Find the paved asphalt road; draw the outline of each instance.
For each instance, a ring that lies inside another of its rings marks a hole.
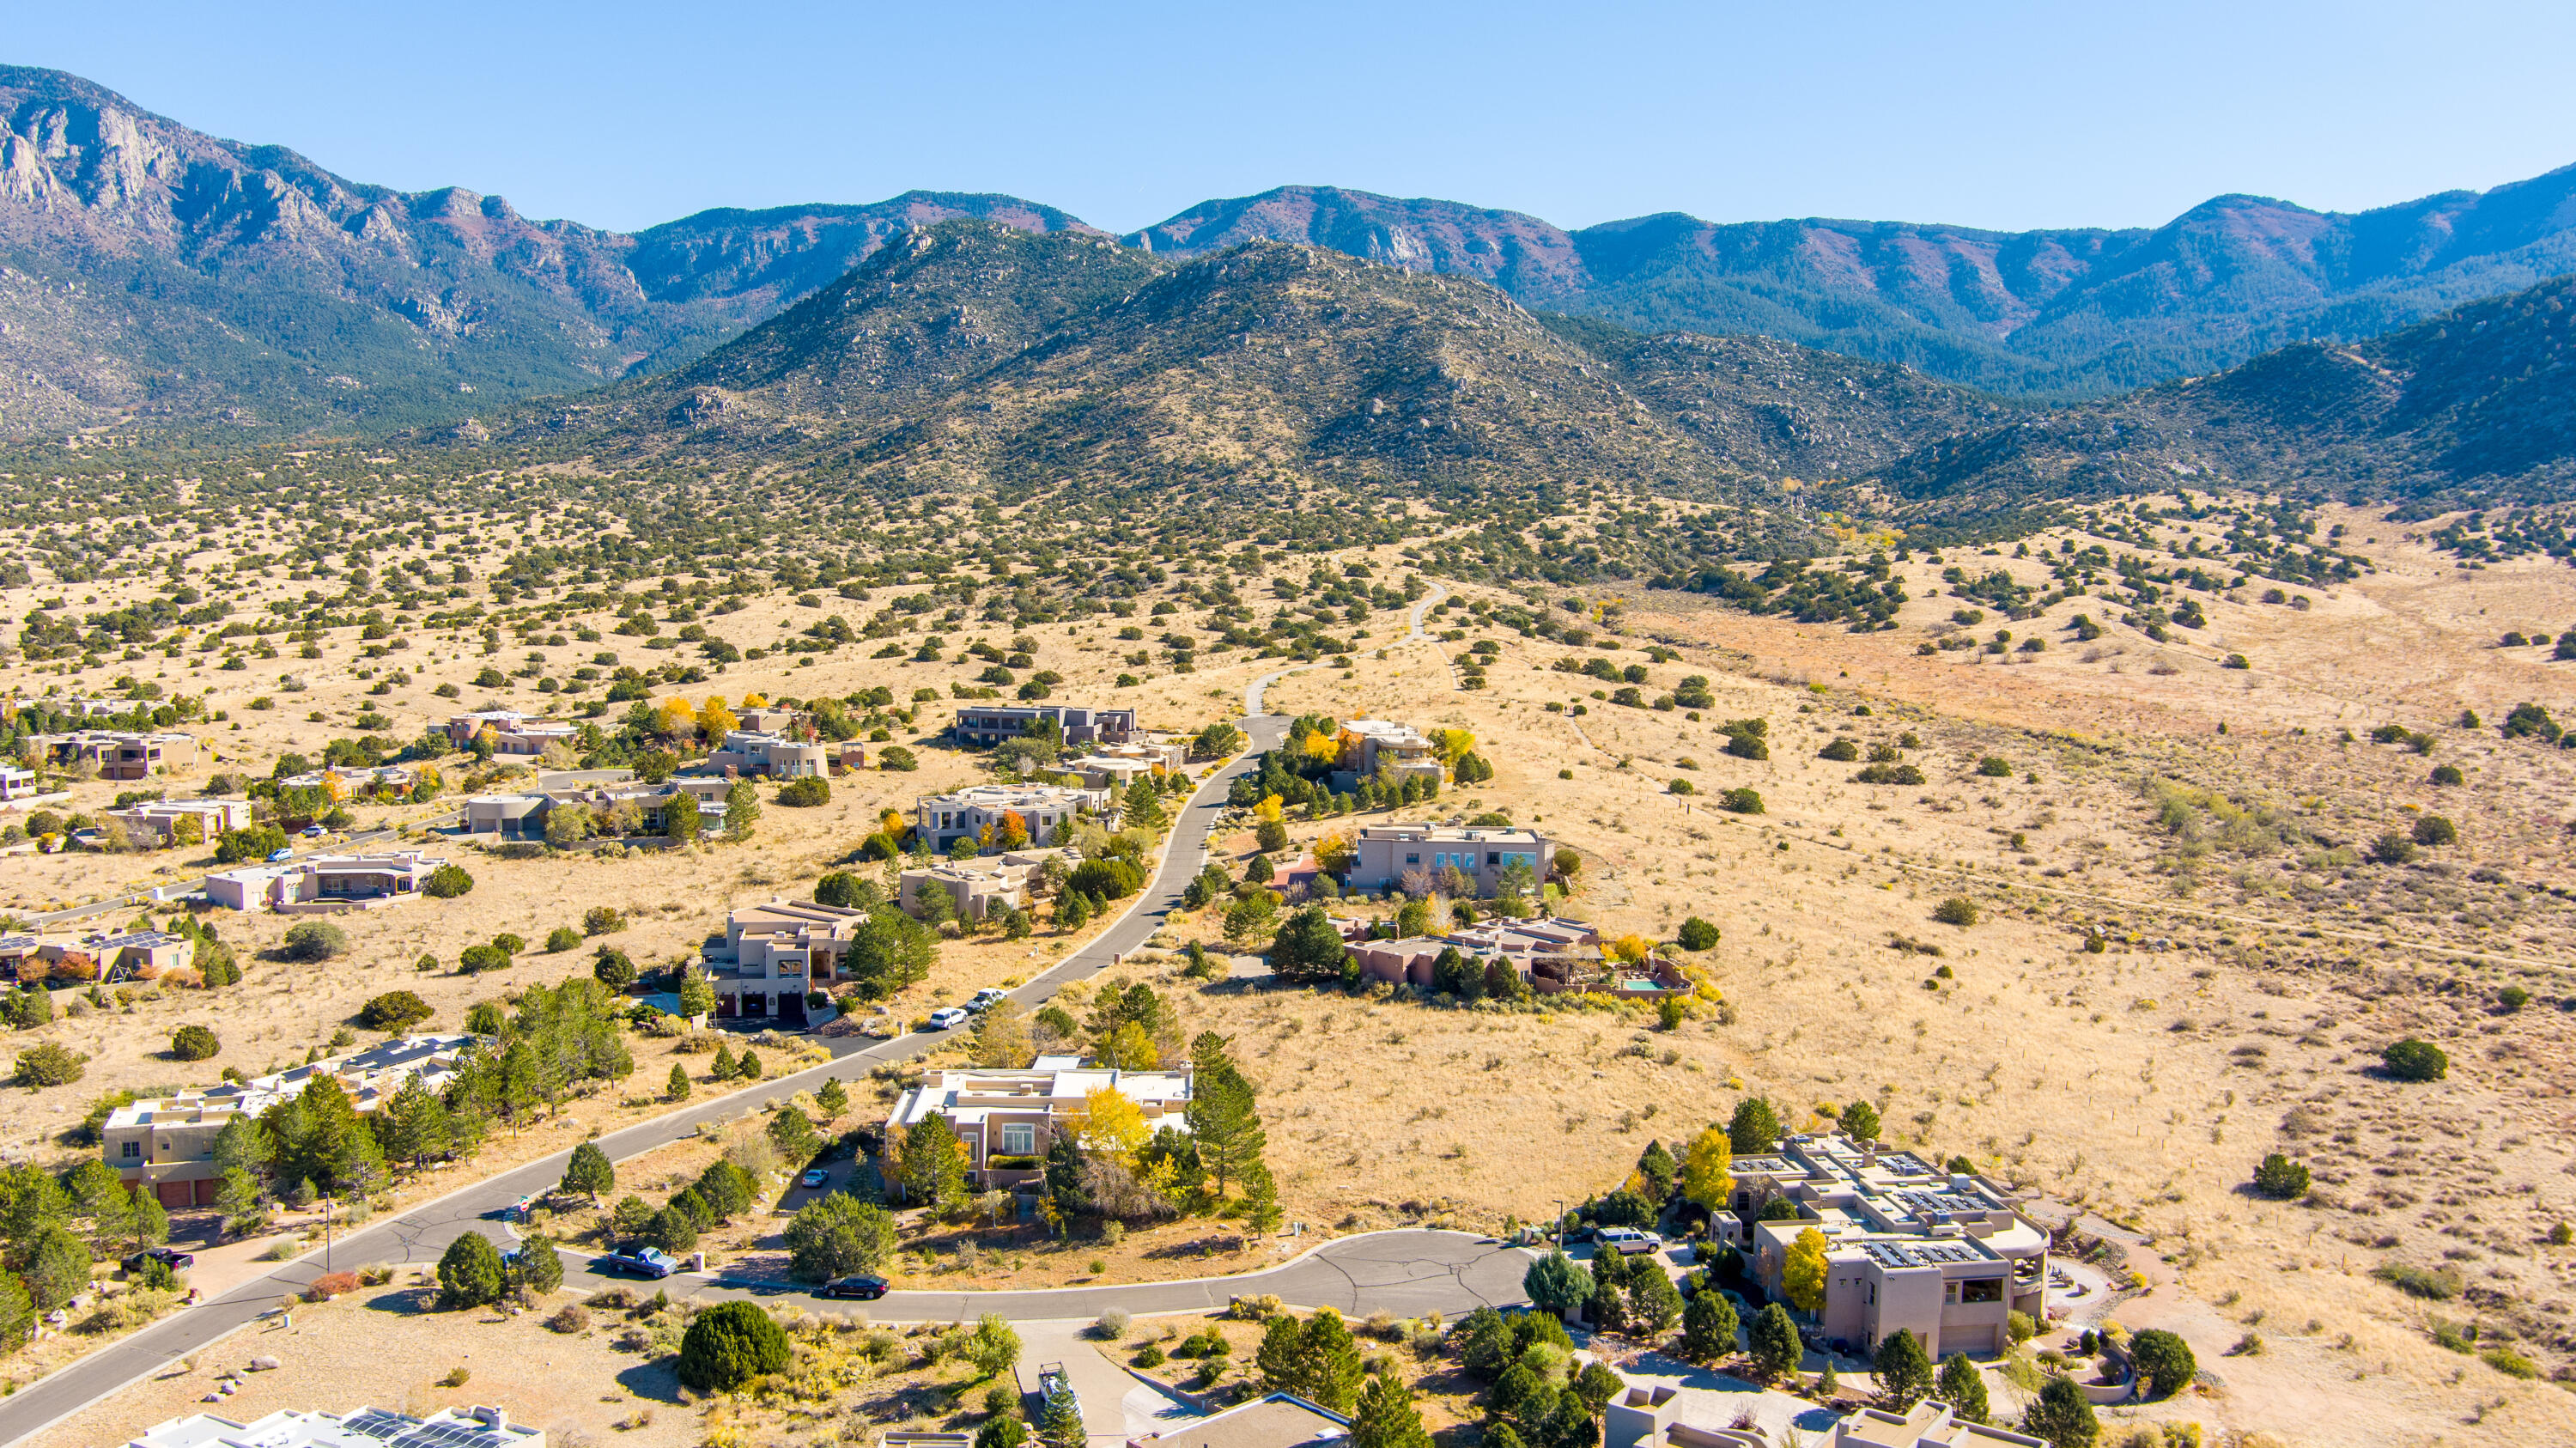
[[[946,1319],[993,1311],[1035,1318],[1089,1317],[1113,1305],[1145,1313],[1223,1304],[1234,1291],[1263,1291],[1309,1305],[1406,1312],[1466,1310],[1484,1301],[1515,1300],[1524,1258],[1456,1234],[1409,1232],[1348,1239],[1254,1278],[1026,1293],[907,1293],[891,1295],[879,1308],[888,1317]],[[256,1319],[326,1271],[323,1255],[314,1253],[101,1350],[0,1401],[0,1444],[16,1442]],[[1157,873],[1125,916],[1079,951],[1011,993],[1024,1006],[1041,1005],[1065,983],[1098,973],[1144,944],[1163,923],[1206,858],[1206,845],[1235,777],[1252,770],[1256,752],[1279,744],[1285,718],[1256,715],[1243,720],[1252,747],[1201,785],[1180,812]],[[570,1150],[474,1183],[335,1241],[328,1256],[332,1264],[434,1262],[456,1236],[471,1230],[506,1239],[499,1215],[512,1204],[558,1183]],[[915,1033],[882,1042],[853,1037],[829,1038],[835,1061],[694,1105],[600,1138],[601,1149],[621,1161],[753,1110],[761,1100],[817,1088],[828,1075],[856,1076],[875,1064],[917,1056],[937,1042],[937,1033]],[[1411,610],[1409,643],[1422,640],[1421,619],[1445,592],[1436,588]],[[576,1256],[567,1262],[568,1284],[601,1286]],[[1291,669],[1265,676],[1249,686],[1247,706],[1257,709],[1263,688]],[[705,1293],[753,1295],[707,1278]]]

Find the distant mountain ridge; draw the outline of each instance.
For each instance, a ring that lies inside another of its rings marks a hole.
[[[2486,192],[2451,192],[2356,214],[2325,213],[2251,195],[2218,196],[2157,229],[2059,229],[2012,233],[1939,225],[1818,219],[1719,224],[1671,212],[1565,232],[1528,215],[1321,187],[1295,187],[1199,206],[1127,238],[1165,254],[1195,255],[1258,237],[1323,245],[1395,266],[1479,275],[1529,305],[1597,316],[1643,332],[1753,333],[1908,366],[1963,384],[2009,393],[2100,393],[2218,370],[2290,341],[2368,336],[2466,302],[2576,271],[2576,165]]]
[[[383,427],[433,420],[516,396],[585,390],[640,366],[679,363],[839,276],[895,234],[953,216],[980,216],[1035,229],[1080,227],[1068,214],[1011,197],[913,191],[874,205],[706,212],[632,235],[520,216],[504,199],[454,187],[412,194],[343,179],[289,149],[219,140],[143,110],[113,92],[62,72],[0,66],[0,411],[0,435],[56,431],[130,417],[180,428],[213,420],[266,428]]]
[[[1064,211],[1005,195],[912,191],[880,203],[708,211],[632,234],[522,217],[506,201],[457,186],[410,194],[341,178],[291,150],[211,138],[63,72],[0,66],[0,438],[131,421],[158,428],[286,433],[406,428],[687,365],[721,342],[830,287],[894,236],[954,218],[984,218],[1033,233],[1099,233]],[[1997,232],[1945,225],[1815,219],[1718,224],[1671,212],[1566,231],[1525,213],[1307,185],[1200,204],[1123,239],[1138,251],[1185,261],[1261,239],[1319,247],[1403,270],[1477,278],[1533,309],[1589,316],[1646,334],[1761,335],[2025,399],[2094,396],[2222,370],[2289,343],[2363,338],[2576,271],[2576,166],[2482,193],[2452,192],[2346,216],[2248,196],[2220,196],[2157,228]]]

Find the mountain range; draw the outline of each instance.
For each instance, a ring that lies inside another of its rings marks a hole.
[[[129,420],[168,430],[248,429],[253,435],[420,426],[631,376],[686,370],[720,343],[835,285],[893,236],[957,217],[1111,242],[1067,212],[1006,196],[916,191],[880,203],[708,211],[632,235],[521,216],[504,200],[456,187],[410,194],[341,178],[288,149],[214,139],[57,71],[0,67],[0,437],[38,435]],[[1670,213],[1568,231],[1519,213],[1316,186],[1197,205],[1113,245],[1159,262],[1208,257],[1251,242],[1296,242],[1406,271],[1484,282],[1530,310],[1592,317],[1638,333],[1779,339],[2010,397],[2075,399],[2207,374],[2294,342],[2358,340],[2576,270],[2576,167],[2483,193],[2455,192],[2357,214],[2322,213],[2259,197],[2221,196],[2158,228],[1996,232],[1949,226],[1809,219],[1724,225]]]
[[[1100,235],[961,218],[916,230],[786,312],[683,368],[521,408],[487,438],[529,460],[583,458],[621,468],[732,463],[884,496],[961,488],[1021,499],[1078,478],[1092,496],[1150,495],[1159,508],[1227,492],[1283,494],[1307,479],[1358,485],[1392,498],[1474,492],[1501,507],[1602,484],[1716,501],[1742,543],[1794,534],[1804,499],[1892,522],[1956,522],[2096,496],[2228,483],[2450,504],[2576,496],[2576,276],[2489,298],[2359,343],[2293,343],[2229,370],[2055,408],[2003,399],[1902,368],[1760,336],[1643,335],[1594,318],[1532,312],[1474,277],[1375,265],[1332,249],[1255,239],[1195,257],[1122,246]]]

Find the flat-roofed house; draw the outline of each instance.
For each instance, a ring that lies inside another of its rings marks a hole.
[[[1937,1399],[1924,1399],[1900,1414],[1869,1406],[1858,1407],[1837,1421],[1827,1448],[2049,1448],[2045,1439],[1957,1417],[1952,1405]]]
[[[168,1420],[127,1441],[123,1448],[548,1448],[548,1435],[544,1429],[511,1422],[507,1411],[497,1406],[439,1409],[423,1417],[366,1406],[346,1414],[282,1408],[244,1424],[206,1412]]]
[[[1341,770],[1349,775],[1352,784],[1382,775],[1397,783],[1418,778],[1437,784],[1443,778],[1444,768],[1438,746],[1413,726],[1381,720],[1360,719],[1344,722],[1338,739],[1342,749]]]
[[[1185,1419],[1155,1436],[1129,1438],[1127,1448],[1316,1448],[1350,1439],[1351,1419],[1300,1397],[1286,1393],[1273,1393],[1203,1417]]]
[[[1167,1125],[1187,1131],[1185,1116],[1195,1069],[1186,1063],[1174,1068],[1133,1072],[1084,1064],[1077,1055],[1040,1056],[1025,1070],[947,1070],[933,1073],[899,1097],[886,1122],[889,1129],[914,1127],[934,1115],[944,1118],[966,1147],[969,1182],[990,1188],[1029,1180],[1041,1172],[1043,1157],[1057,1133],[1076,1129],[1090,1092],[1113,1087],[1140,1107],[1148,1132]]]
[[[840,965],[867,919],[866,910],[775,898],[766,904],[737,908],[728,914],[725,944],[708,949],[705,965],[716,996],[718,1017],[780,1020],[782,1024],[803,1025],[808,1019],[808,991],[822,991],[841,976]]]
[[[148,801],[124,810],[108,812],[108,818],[127,829],[129,836],[158,848],[173,843],[182,820],[195,819],[201,841],[211,842],[224,831],[248,827],[253,821],[253,808],[247,800],[199,799],[174,801]]]
[[[458,1056],[483,1038],[450,1034],[406,1036],[355,1052],[243,1081],[131,1103],[113,1110],[101,1130],[102,1156],[130,1186],[148,1188],[168,1208],[213,1205],[218,1182],[213,1160],[215,1137],[238,1113],[256,1117],[267,1108],[300,1093],[317,1077],[330,1076],[361,1115],[374,1111],[415,1074],[435,1091],[450,1082]]]
[[[824,746],[768,732],[739,728],[726,732],[719,748],[709,754],[707,765],[719,771],[729,770],[738,775],[764,775],[775,778],[817,777],[830,772],[831,751]]]
[[[1061,731],[1061,742],[1068,746],[1125,743],[1140,730],[1136,710],[1048,704],[1013,706],[994,704],[965,704],[958,709],[950,732],[959,743],[988,745],[1023,736],[1040,721],[1054,722]]]
[[[39,793],[36,772],[14,763],[0,763],[0,804],[29,798]]]
[[[1007,815],[1018,814],[1030,842],[1048,842],[1056,826],[1086,813],[1103,813],[1110,807],[1111,797],[1106,789],[1079,789],[1052,785],[984,784],[918,799],[915,814],[915,829],[937,849],[945,853],[960,837],[980,838],[987,825],[999,836]]]
[[[1516,863],[1529,869],[1532,889],[1545,879],[1555,851],[1552,840],[1529,829],[1469,827],[1422,823],[1363,826],[1356,841],[1357,858],[1347,879],[1352,888],[1374,892],[1401,887],[1409,875],[1420,876],[1436,889],[1447,870],[1455,869],[1473,882],[1480,896],[1495,894],[1506,871]]]
[[[95,765],[98,778],[113,781],[139,781],[172,769],[185,769],[194,763],[198,746],[195,737],[184,733],[81,730],[63,734],[37,735],[29,743],[47,752],[56,764],[70,766],[85,762]]]
[[[317,913],[340,909],[379,908],[417,897],[433,873],[448,861],[417,851],[402,851],[379,854],[309,856],[298,861],[292,897],[273,901],[275,908],[287,913]]]
[[[2017,1310],[2044,1321],[2049,1239],[2046,1229],[2022,1213],[2014,1196],[1979,1174],[1950,1172],[1912,1154],[1838,1136],[1800,1134],[1784,1138],[1777,1153],[1736,1157],[1734,1217],[1748,1224],[1753,1273],[1778,1298],[1788,1250],[1804,1230],[1815,1229],[1826,1239],[1826,1302],[1814,1319],[1823,1336],[1872,1352],[1888,1332],[1913,1331],[1936,1360],[1950,1353],[1989,1354],[2004,1349],[2008,1313]],[[1799,1210],[1794,1220],[1756,1220],[1763,1200],[1783,1198]]]

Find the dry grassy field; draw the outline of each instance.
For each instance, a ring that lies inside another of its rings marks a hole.
[[[2549,1241],[2571,1204],[2568,887],[2576,756],[2495,727],[2521,702],[2576,714],[2567,665],[2496,639],[2576,622],[2576,575],[2547,557],[2465,568],[2375,512],[2322,510],[2376,571],[2266,604],[2261,583],[2204,599],[2206,622],[2156,642],[2089,596],[2058,601],[2041,618],[1968,624],[1945,567],[2044,584],[2041,559],[2101,541],[2071,528],[1894,564],[1912,600],[1882,633],[1748,615],[1689,593],[1465,585],[1427,626],[1457,638],[1403,647],[1400,615],[1374,614],[1348,668],[1310,668],[1272,686],[1268,708],[1472,730],[1497,777],[1443,793],[1441,815],[1501,810],[1583,855],[1569,913],[1664,939],[1695,914],[1723,932],[1705,957],[1725,1000],[1671,1031],[1618,1008],[1516,1012],[1182,979],[1168,950],[1218,934],[1215,919],[1180,915],[1129,973],[1171,993],[1188,1029],[1225,1032],[1259,1087],[1287,1215],[1319,1229],[1537,1219],[1616,1184],[1649,1140],[1686,1138],[1754,1092],[1803,1125],[1819,1106],[1870,1098],[1904,1142],[1973,1161],[2121,1247],[2152,1287],[2110,1309],[2121,1324],[2183,1330],[2213,1385],[2147,1414],[2276,1433],[2291,1443],[2550,1443],[2576,1439],[2576,1338],[2565,1325],[2575,1249]],[[922,769],[842,775],[822,808],[767,807],[752,841],[614,859],[497,860],[427,836],[476,874],[472,895],[346,918],[353,954],[319,967],[260,958],[286,922],[215,914],[249,974],[225,991],[146,988],[11,1040],[56,1039],[93,1058],[79,1083],[0,1098],[9,1150],[47,1161],[98,1093],[298,1060],[382,989],[419,989],[451,1027],[471,1002],[587,969],[587,948],[477,978],[451,974],[460,949],[506,930],[533,940],[605,903],[632,922],[609,941],[647,964],[691,951],[736,903],[809,892],[891,806],[982,775],[979,761],[931,741],[973,663],[871,659],[866,646],[732,663],[678,694],[810,698],[875,687],[937,690],[908,731]],[[81,671],[9,658],[0,690],[98,694],[120,676],[206,696],[213,756],[159,785],[178,795],[345,735],[362,704],[382,709],[397,740],[486,699],[524,708],[589,698],[470,683],[486,663],[567,678],[603,651],[649,664],[606,611],[567,612],[491,655],[476,630],[418,631],[382,658],[341,630],[311,658],[258,659],[235,671],[193,645]],[[1189,673],[1131,663],[1116,618],[1025,629],[1060,698],[1136,704],[1151,725],[1188,730],[1236,711],[1244,683],[1280,663],[1209,650]],[[24,915],[203,870],[202,851],[0,858],[0,907]],[[1045,930],[1028,941],[956,940],[899,1015],[1028,977],[1079,940]],[[369,1333],[297,1339],[297,1373],[390,1332],[538,1333],[335,1304]],[[242,531],[208,553],[242,611],[306,589]],[[705,626],[746,649],[772,645],[840,606],[767,594]],[[1646,665],[1648,699],[1704,675],[1714,702],[1697,710],[1624,707],[1560,659]],[[1537,605],[1589,621],[1594,647],[1576,648],[1477,622],[1469,603]],[[113,584],[37,585],[0,596],[12,618],[57,595],[77,612],[141,598],[153,567]],[[2411,1034],[2449,1052],[2447,1080],[2405,1085],[2377,1071],[2379,1048]],[[2312,1196],[2274,1203],[2245,1189],[2255,1163],[2277,1149],[2315,1169]],[[1920,784],[1864,784],[1822,749],[1894,745]],[[2399,865],[2371,862],[2372,842],[2437,813],[2458,836]],[[191,1068],[157,1056],[182,1021],[214,1026],[225,1053]],[[2383,1265],[2453,1270],[2446,1296],[2414,1297],[2370,1274]],[[608,1395],[623,1363],[537,1336]],[[1768,759],[1730,757],[1721,724],[1766,719]],[[1451,656],[1492,638],[1487,688],[1464,690]],[[356,812],[417,835],[438,804]],[[924,625],[952,653],[1010,628]],[[1401,580],[1408,561],[1392,547],[1365,556],[1377,579]],[[1953,895],[1980,906],[1964,929],[1931,918]],[[1728,813],[1716,795],[1757,789],[1763,813]],[[1367,819],[1290,823],[1300,843]],[[119,787],[88,782],[69,808],[98,809]],[[544,515],[490,546],[551,537]],[[2189,525],[2161,524],[2158,547],[2189,546]]]

